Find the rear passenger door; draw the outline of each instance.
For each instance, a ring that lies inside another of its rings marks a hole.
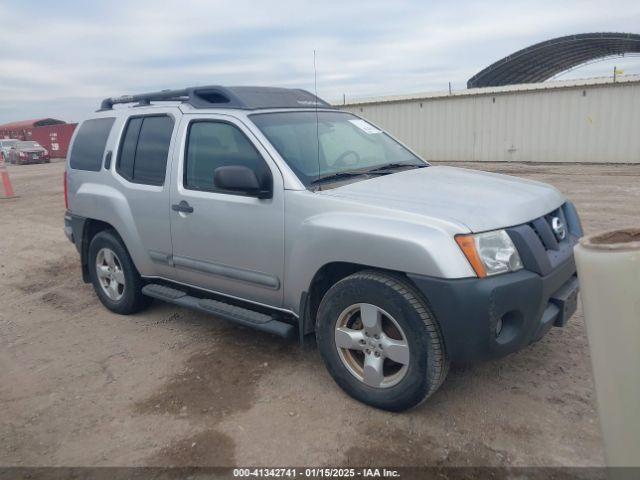
[[[169,276],[172,270],[167,263],[172,251],[169,216],[170,203],[170,187],[168,182],[170,167],[169,157],[173,144],[173,133],[176,121],[171,113],[154,113],[131,116],[127,119],[123,128],[115,157],[115,176],[126,199],[131,213],[127,230],[131,242],[142,247],[145,257],[133,259],[143,276]]]
[[[190,212],[172,210],[170,214],[173,245],[173,260],[176,278],[181,282],[259,303],[277,307],[282,305],[282,289],[284,234],[284,197],[282,176],[276,165],[248,128],[239,120],[223,115],[209,116],[204,118],[193,115],[184,115],[179,131],[180,145],[176,150],[177,168],[172,182],[171,205],[187,205]],[[272,177],[273,198],[265,199],[217,189],[213,180],[215,168],[232,165],[241,165],[252,169],[259,178]]]

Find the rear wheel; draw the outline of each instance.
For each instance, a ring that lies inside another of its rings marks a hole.
[[[96,293],[105,307],[118,314],[129,314],[137,312],[148,306],[152,302],[150,298],[143,295],[141,291],[144,284],[131,259],[126,249],[117,235],[111,231],[102,231],[95,235],[90,244],[88,255],[90,277]]]
[[[448,361],[439,329],[426,303],[412,285],[400,276],[374,271],[364,271],[352,275],[335,284],[324,297],[319,308],[316,332],[319,348],[325,363],[334,380],[351,396],[367,404],[387,410],[400,411],[416,405],[428,398],[441,385],[448,371]]]

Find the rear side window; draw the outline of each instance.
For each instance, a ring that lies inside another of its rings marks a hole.
[[[108,137],[115,119],[113,118],[99,118],[85,121],[80,127],[74,141],[70,155],[69,164],[72,169],[95,171],[100,171]]]
[[[127,123],[120,147],[116,169],[120,175],[132,182],[151,185],[163,185],[165,178],[166,166],[174,123],[171,117],[163,115],[159,116],[131,117]]]

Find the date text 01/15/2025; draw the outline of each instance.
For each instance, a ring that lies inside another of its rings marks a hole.
[[[233,477],[281,478],[354,478],[358,477],[367,478],[395,478],[400,476],[399,472],[393,469],[379,468],[364,468],[360,469],[350,468],[306,468],[302,469],[294,468],[237,468],[233,470]]]

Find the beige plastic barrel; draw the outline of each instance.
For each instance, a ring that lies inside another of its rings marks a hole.
[[[627,229],[607,232],[584,237],[575,248],[575,256],[581,288],[581,295],[593,368],[596,392],[605,446],[605,454],[608,466],[640,466],[640,229]]]

